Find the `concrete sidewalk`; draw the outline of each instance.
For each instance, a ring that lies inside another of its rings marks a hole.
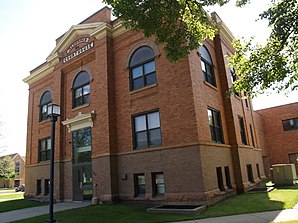
[[[209,218],[198,220],[193,220],[181,222],[184,223],[267,223],[271,221],[276,222],[280,222],[292,220],[298,220],[298,204],[291,209],[255,213],[247,214],[235,215],[227,216],[223,217]],[[48,205],[44,206],[29,208],[12,211],[0,213],[0,222],[3,223],[11,222],[23,219],[29,218],[46,214],[48,214]],[[85,207],[92,204],[89,202],[65,202],[63,203],[58,203],[54,205],[54,213],[59,212],[67,210]],[[178,222],[176,223],[182,223]]]
[[[0,222],[3,223],[11,222],[24,219],[42,215],[50,213],[49,212],[49,207],[50,206],[46,205],[45,206],[41,206],[11,211],[0,213]],[[64,203],[60,203],[54,204],[54,213],[59,212],[67,210],[85,207],[91,205],[91,202],[62,202]]]
[[[298,204],[296,204],[296,206],[291,209],[288,209],[276,211],[271,211],[255,213],[237,215],[225,216],[224,217],[208,218],[199,220],[195,220],[185,221],[183,223],[267,223],[272,221],[273,222],[280,222],[294,220],[298,220]],[[177,223],[181,223],[182,222],[175,222]]]

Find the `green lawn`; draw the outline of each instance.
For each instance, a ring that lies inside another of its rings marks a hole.
[[[84,208],[74,210],[66,211],[54,214],[54,218],[60,223],[78,223],[82,222],[95,223],[140,223],[140,222],[144,223],[171,222],[175,221],[193,219],[193,216],[189,216],[173,214],[164,214],[150,213],[146,212],[146,207],[142,206],[138,206],[119,204],[114,204],[110,205],[103,205],[91,206]],[[25,220],[16,221],[15,223],[36,223],[45,222],[49,216],[46,215],[41,216]]]
[[[1,190],[0,195],[0,212],[2,212],[14,210],[31,207],[43,205],[47,204],[46,203],[24,200],[24,192],[16,192],[13,190]]]
[[[24,192],[16,192],[13,190],[2,190],[0,193],[0,202],[9,201],[9,200],[22,199],[24,198]]]
[[[54,218],[60,223],[73,223],[82,222],[95,223],[99,222],[104,223],[137,223],[141,222],[144,223],[169,222],[195,219],[228,215],[257,212],[273,210],[279,210],[293,207],[298,201],[298,186],[275,189],[269,193],[249,193],[231,197],[209,208],[199,215],[190,215],[164,214],[150,213],[146,212],[146,207],[142,206],[128,205],[124,204],[104,205],[91,206],[85,208],[56,213]],[[16,223],[34,223],[45,222],[48,216],[46,215],[15,222]],[[287,223],[298,223],[298,221],[291,221]]]
[[[292,208],[298,201],[298,186],[291,186],[283,188],[278,188],[268,193],[259,192],[253,193],[246,193],[228,198],[221,202],[209,208],[200,215],[200,218],[209,217],[213,217],[229,215],[248,213],[267,211],[278,210]]]
[[[271,223],[298,223],[298,220],[292,220],[294,221],[290,221],[276,222],[268,222]]]

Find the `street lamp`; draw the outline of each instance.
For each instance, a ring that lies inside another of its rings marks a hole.
[[[49,214],[49,218],[47,222],[50,223],[56,222],[57,221],[53,219],[53,204],[54,184],[54,154],[55,134],[55,122],[57,121],[57,117],[61,115],[60,110],[60,106],[55,104],[51,104],[48,106],[48,110],[47,115],[50,119],[52,123],[51,130],[51,148],[50,167],[50,195]]]

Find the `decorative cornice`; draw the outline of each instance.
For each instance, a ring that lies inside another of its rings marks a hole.
[[[212,12],[211,15],[214,20],[216,23],[220,31],[220,36],[224,38],[229,44],[233,44],[232,43],[235,38],[230,30],[222,20],[216,12]]]
[[[105,23],[101,22],[96,22],[98,23],[94,23],[75,25],[71,26],[71,27],[58,43],[48,57],[48,58],[50,57],[57,52],[59,52],[63,51],[64,47],[69,45],[77,35],[89,34],[95,29],[99,27],[104,26]]]
[[[106,23],[104,23],[102,24],[92,31],[90,34],[91,37],[95,37],[96,39],[100,39],[107,36],[112,38],[113,28],[112,26]]]
[[[122,23],[123,22],[121,22],[117,23],[114,27],[113,25],[113,29],[112,38],[116,38],[117,37],[128,31]]]
[[[42,67],[25,78],[22,80],[29,85],[33,83],[46,76],[54,71],[54,67],[51,63],[47,63]]]
[[[59,63],[61,58],[63,57],[62,53],[57,52],[53,54],[48,57],[47,60],[48,63],[53,66]]]
[[[62,121],[62,124],[66,126],[67,126],[68,130],[69,133],[76,130],[85,128],[89,127],[93,127],[93,120],[95,117],[95,112],[94,109],[91,113],[83,114],[80,111],[77,116],[71,119],[67,119],[64,121]]]
[[[222,22],[218,24],[220,30],[220,34],[229,44],[233,44],[232,43],[235,38],[231,32],[226,25]]]
[[[99,40],[100,39],[107,36],[113,38],[115,38],[128,30],[124,27],[122,23],[120,22],[113,27],[107,23],[101,22],[96,23],[82,24],[78,25],[74,25],[64,34],[50,54],[46,59],[46,64],[40,67],[41,68],[36,68],[30,75],[22,80],[29,85],[46,76],[54,71],[54,66],[59,63],[60,63],[63,56],[63,52],[68,45],[70,45],[76,36],[85,34],[95,38]]]

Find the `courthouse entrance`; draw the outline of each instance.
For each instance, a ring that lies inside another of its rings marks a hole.
[[[91,200],[92,198],[92,165],[90,164],[86,164],[82,165],[73,165],[73,200],[76,201]]]
[[[92,200],[92,175],[91,142],[91,128],[83,128],[85,129],[80,129],[72,132],[73,158],[72,172],[73,178],[72,182],[73,188],[73,200],[75,201]]]

